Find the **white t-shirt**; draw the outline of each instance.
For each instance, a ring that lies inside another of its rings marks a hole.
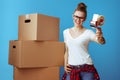
[[[78,65],[89,64],[93,64],[92,60],[89,53],[88,52],[88,44],[90,41],[94,41],[95,37],[95,33],[91,30],[87,29],[79,36],[77,38],[73,38],[70,33],[69,30],[70,29],[67,29],[63,31],[64,41],[68,49],[68,64],[73,65]]]

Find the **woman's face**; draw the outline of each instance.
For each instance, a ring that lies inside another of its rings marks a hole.
[[[85,13],[81,11],[75,11],[73,15],[73,21],[75,26],[81,26],[85,20]]]

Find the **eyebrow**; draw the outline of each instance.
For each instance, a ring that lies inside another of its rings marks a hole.
[[[72,16],[75,17],[80,18],[84,18],[86,17],[82,17],[75,15]]]

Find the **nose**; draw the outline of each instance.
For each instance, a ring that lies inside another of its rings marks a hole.
[[[81,20],[80,19],[76,19],[75,21],[74,19],[75,23],[80,24],[81,22]]]
[[[82,22],[82,19],[78,18],[75,20],[78,22]]]

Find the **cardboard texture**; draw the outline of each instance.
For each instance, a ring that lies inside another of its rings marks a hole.
[[[28,68],[43,67],[58,66],[63,66],[64,64],[64,42],[50,41],[33,41],[29,40],[27,41],[10,41],[9,50],[9,64],[10,64],[17,67],[22,68]]]
[[[19,16],[19,25],[18,36],[18,40],[51,40],[58,41],[59,39],[59,18],[54,17],[41,14],[39,14],[35,13],[37,14],[33,14],[23,15]]]
[[[59,79],[60,77],[60,73],[59,75],[60,71],[59,67],[55,67],[41,68],[34,68],[30,69],[28,67],[27,69],[21,68],[23,69],[14,67],[14,80],[61,80]]]

